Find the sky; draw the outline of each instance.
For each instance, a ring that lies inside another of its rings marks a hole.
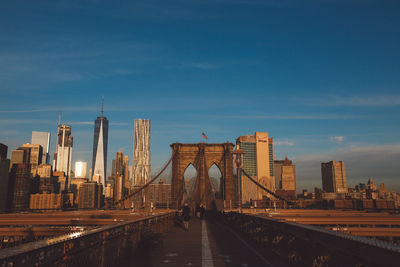
[[[400,1],[344,0],[188,0],[104,1],[100,0],[36,1],[3,0],[0,6],[0,142],[9,146],[9,151],[30,141],[32,131],[46,131],[52,133],[51,152],[55,150],[58,115],[62,111],[62,122],[71,125],[74,138],[73,162],[80,160],[92,162],[94,120],[100,113],[102,94],[105,98],[104,114],[110,122],[109,133],[108,170],[111,170],[111,160],[120,149],[132,157],[133,137],[133,119],[151,118],[151,162],[153,171],[159,170],[171,155],[170,144],[174,142],[195,143],[202,141],[202,131],[209,137],[209,143],[234,142],[238,136],[266,130],[274,139],[274,154],[278,160],[286,155],[296,163],[298,190],[322,187],[320,163],[332,160],[345,160],[348,186],[353,186],[372,178],[378,184],[383,182],[392,190],[400,191],[400,28]]]

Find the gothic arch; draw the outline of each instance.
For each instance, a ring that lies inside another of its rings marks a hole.
[[[175,143],[171,145],[173,155],[172,164],[172,175],[171,192],[173,201],[178,208],[181,204],[183,193],[182,187],[183,179],[183,175],[187,167],[192,163],[198,173],[198,186],[193,195],[193,200],[196,204],[205,203],[207,207],[211,207],[213,198],[211,194],[211,184],[208,175],[208,171],[214,163],[219,169],[221,173],[221,185],[223,199],[228,203],[235,203],[236,192],[233,174],[233,154],[232,154],[234,146],[232,143],[212,144],[203,143],[193,144]]]

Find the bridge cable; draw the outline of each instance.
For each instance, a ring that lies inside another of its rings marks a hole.
[[[209,194],[214,202],[216,201],[215,196],[212,191],[213,190],[213,186],[211,182],[211,180],[209,176],[209,169],[207,168],[207,164],[206,155],[203,150],[204,167],[205,172],[204,177],[205,177],[205,181],[206,185],[208,182],[210,185],[210,191],[208,192],[204,192],[202,197],[201,198],[201,202],[203,202],[204,198],[205,198],[207,193]],[[215,189],[214,190],[215,192]]]
[[[241,169],[243,174],[255,184],[262,189],[271,195],[275,197],[280,200],[286,201],[288,203],[292,203],[292,201],[288,200],[285,198],[276,194],[270,190],[266,188],[262,185],[256,181],[249,175],[243,170],[245,169]]]
[[[175,154],[176,153],[174,153],[167,162],[158,174],[148,182],[144,185],[128,195],[115,202],[114,201],[114,206],[115,205],[119,204],[127,199],[128,199],[137,194],[147,187],[157,179],[159,178],[159,177],[165,170],[169,165],[171,162]]]

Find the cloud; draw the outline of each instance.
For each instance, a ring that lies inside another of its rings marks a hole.
[[[354,119],[367,118],[366,116],[360,115],[355,115],[345,114],[341,115],[329,114],[299,114],[295,113],[297,114],[287,114],[265,115],[235,115],[217,116],[220,117],[234,119],[242,119],[265,120],[269,119],[286,120],[331,120],[350,119]]]
[[[88,111],[99,111],[99,106],[63,106],[57,106],[53,107],[42,108],[24,109],[18,109],[4,110],[0,110],[0,113],[28,113],[45,112],[49,112],[54,111],[61,112],[65,111],[72,112],[77,111],[75,112]]]
[[[23,125],[28,124],[38,124],[36,125],[45,124],[55,124],[58,122],[55,120],[47,120],[29,119],[0,119],[0,124],[3,125],[7,125],[5,124],[12,125],[19,124]]]
[[[71,121],[69,122],[65,122],[65,124],[72,125],[94,125],[94,122],[92,121]]]
[[[124,122],[110,122],[109,125],[112,126],[128,126],[133,125],[132,123]]]
[[[117,69],[113,71],[113,74],[117,75],[124,76],[134,75],[140,73],[138,70],[132,69]]]
[[[321,163],[333,160],[339,161],[344,159],[348,186],[353,186],[358,183],[365,182],[372,177],[376,183],[385,183],[390,190],[395,190],[400,193],[400,185],[397,180],[400,179],[400,172],[398,166],[398,162],[400,162],[400,143],[393,145],[352,146],[341,148],[327,153],[308,155],[301,155],[294,157],[293,161],[296,165],[298,189],[318,187],[322,187],[321,176]]]
[[[334,142],[339,143],[343,142],[345,138],[344,136],[333,136],[335,137],[330,137],[330,140]]]
[[[361,107],[389,107],[400,106],[400,95],[372,95],[368,96],[347,96],[349,97],[341,96],[330,96],[322,98],[318,98],[304,99],[304,101],[301,101],[309,105],[320,106],[338,106]]]
[[[19,132],[15,130],[0,130],[0,135],[7,135],[5,136],[11,135],[15,136],[15,135],[19,134]]]
[[[192,67],[205,70],[217,69],[220,68],[220,65],[207,63],[194,63],[190,65],[192,66],[190,67]]]
[[[294,146],[294,142],[292,141],[290,141],[286,139],[287,140],[274,142],[274,145],[277,146]]]

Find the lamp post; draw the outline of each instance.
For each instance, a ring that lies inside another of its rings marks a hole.
[[[242,204],[242,172],[241,170],[243,166],[242,154],[243,156],[244,152],[240,149],[236,149],[233,153],[235,156],[235,166],[237,170],[238,186],[238,194],[239,202],[238,204],[239,212],[241,212]]]

